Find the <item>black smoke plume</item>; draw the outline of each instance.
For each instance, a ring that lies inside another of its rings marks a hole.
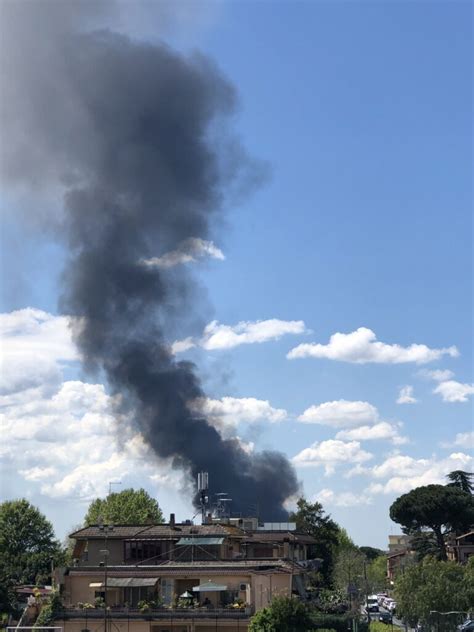
[[[210,480],[232,496],[234,511],[245,511],[250,504],[258,504],[261,516],[269,520],[285,519],[283,501],[298,489],[294,470],[282,454],[268,451],[248,456],[235,440],[224,440],[210,423],[190,412],[188,403],[204,396],[194,364],[176,359],[170,352],[167,334],[183,311],[196,311],[191,276],[184,266],[167,270],[143,264],[142,260],[174,250],[187,238],[212,238],[212,227],[220,220],[225,192],[244,152],[225,131],[225,122],[235,111],[235,92],[210,60],[201,55],[183,56],[160,44],[141,43],[109,31],[71,30],[78,22],[77,14],[71,17],[65,4],[91,7],[90,3],[20,3],[4,5],[2,57],[2,126],[5,143],[2,164],[3,177],[8,183],[29,184],[64,192],[64,210],[60,226],[69,248],[69,260],[63,276],[62,311],[79,317],[74,336],[86,366],[104,371],[111,391],[121,395],[122,403],[158,456],[169,458],[192,477],[202,470],[209,471]]]

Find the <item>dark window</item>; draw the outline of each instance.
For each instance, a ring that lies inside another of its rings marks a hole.
[[[124,546],[124,557],[125,561],[141,561],[148,560],[152,563],[156,563],[160,561],[162,552],[161,543],[150,541],[125,541]]]

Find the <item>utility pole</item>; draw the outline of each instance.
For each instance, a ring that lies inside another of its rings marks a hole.
[[[108,614],[107,605],[107,591],[108,569],[108,561],[109,551],[107,548],[107,541],[109,533],[113,531],[113,525],[101,525],[99,528],[104,530],[104,549],[100,551],[104,558],[104,623],[104,632],[108,632],[108,625],[107,618]]]
[[[112,486],[115,485],[120,485],[123,483],[120,481],[111,481],[110,480],[109,485],[108,495],[110,495],[112,490]]]
[[[364,560],[363,565],[364,572],[365,590],[365,601],[367,609],[368,624],[369,623],[370,625],[371,617],[370,612],[368,608],[368,584],[367,575],[366,560]]]

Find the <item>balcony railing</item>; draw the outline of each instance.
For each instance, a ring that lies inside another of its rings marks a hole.
[[[143,610],[132,608],[112,608],[107,611],[107,617],[109,620],[120,619],[144,619],[148,620],[161,619],[207,619],[245,619],[251,616],[252,612],[252,607],[247,607],[243,609],[223,608],[164,608]],[[104,609],[98,608],[74,608],[64,608],[56,617],[56,619],[105,619],[105,614]]]

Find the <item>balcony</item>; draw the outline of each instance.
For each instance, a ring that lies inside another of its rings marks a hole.
[[[159,620],[194,619],[210,619],[215,621],[219,619],[234,620],[244,620],[249,618],[252,613],[252,608],[248,607],[240,609],[228,608],[169,608],[149,609],[145,611],[133,608],[111,608],[105,613],[103,608],[74,608],[64,608],[56,617],[57,620],[85,619],[86,620],[103,620],[106,615],[108,620],[127,619],[143,619],[148,621]]]

